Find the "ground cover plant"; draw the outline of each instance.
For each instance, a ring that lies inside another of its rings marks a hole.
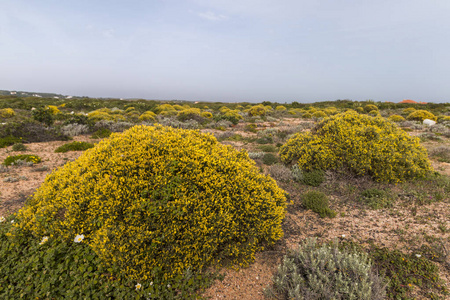
[[[285,204],[285,192],[278,188],[274,180],[261,174],[245,152],[238,152],[231,147],[219,144],[214,137],[194,131],[159,126],[137,126],[121,134],[115,134],[87,151],[79,158],[50,175],[17,216],[13,236],[27,234],[38,240],[44,237],[62,239],[67,242],[82,235],[84,241],[102,260],[107,267],[120,269],[124,276],[148,288],[153,280],[167,281],[190,272],[199,272],[211,264],[233,263],[244,266],[253,260],[255,252],[282,238],[281,222],[284,216]]]
[[[75,142],[68,143],[58,147],[55,151],[55,152],[60,153],[64,153],[70,151],[83,151],[94,147],[94,144],[85,142],[79,142],[75,141]]]
[[[20,155],[9,156],[3,161],[3,165],[8,166],[15,165],[19,164],[23,162],[28,162],[34,164],[41,162],[41,158],[39,156],[26,154],[24,154]]]

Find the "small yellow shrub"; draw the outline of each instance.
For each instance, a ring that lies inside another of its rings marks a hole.
[[[413,112],[417,110],[416,109],[412,107],[408,107],[408,108],[403,109],[402,113],[406,115],[408,115]]]
[[[201,109],[197,108],[190,108],[186,109],[182,109],[184,110],[178,112],[177,117],[179,120],[184,121],[190,119],[197,119],[201,114]]]
[[[10,118],[16,115],[14,110],[11,108],[3,108],[5,109],[0,109],[0,117],[3,118]]]
[[[400,122],[405,121],[405,118],[399,115],[392,115],[387,118],[391,121],[396,122]]]
[[[47,107],[53,116],[54,115],[61,113],[61,112],[58,108],[57,106],[52,105],[48,105]]]
[[[262,105],[255,105],[249,109],[248,114],[250,116],[265,116],[266,114],[266,108]]]
[[[313,113],[312,116],[312,117],[317,118],[322,118],[327,117],[327,114],[325,112],[321,111],[317,111]]]
[[[302,117],[303,118],[309,119],[313,117],[311,114],[312,113],[307,112],[303,114]]]
[[[437,119],[438,123],[447,122],[445,121],[450,121],[450,116],[441,115],[437,117]]]
[[[172,105],[168,104],[163,104],[156,107],[156,111],[159,115],[160,114],[164,111],[176,111],[174,107]]]
[[[213,117],[212,113],[210,112],[204,111],[206,112],[202,112],[201,115],[201,116],[205,118],[210,119]]]
[[[114,120],[115,116],[116,115],[112,115],[107,112],[97,110],[88,113],[88,118],[91,119],[95,121],[106,120]]]
[[[374,110],[377,111],[378,111],[378,107],[375,105],[371,104],[367,104],[364,108],[364,111],[368,113]]]
[[[437,120],[437,117],[435,115],[428,111],[424,110],[417,110],[415,111],[410,113],[407,117],[408,121],[409,120],[423,121],[425,119],[429,119],[435,121]]]
[[[418,138],[412,137],[395,125],[380,116],[374,117],[359,114],[353,110],[324,119],[310,132],[296,134],[284,145],[280,149],[280,156],[283,162],[287,164],[293,162],[297,164],[301,170],[309,171],[316,169],[326,170],[331,169],[347,169],[359,176],[368,174],[378,181],[395,182],[401,182],[409,178],[425,176],[427,172],[432,171],[426,149],[421,146]]]
[[[379,115],[379,111],[377,110],[373,110],[368,113],[368,114],[372,116],[376,116]]]
[[[246,265],[254,259],[254,253],[266,244],[272,244],[283,236],[281,225],[285,212],[285,192],[279,188],[273,179],[261,173],[245,151],[239,152],[230,146],[220,144],[212,135],[190,130],[175,129],[159,125],[153,126],[139,125],[121,133],[115,133],[92,148],[87,150],[76,160],[65,165],[49,175],[24,208],[17,215],[16,229],[33,234],[38,241],[43,236],[59,236],[72,241],[77,234],[84,234],[86,243],[110,265],[120,266],[125,274],[138,281],[152,279],[153,272],[161,272],[167,279],[189,270],[194,271],[215,263],[221,264],[224,260]]]
[[[183,106],[175,104],[174,106],[173,104],[173,108],[178,111],[184,110],[185,108]]]
[[[147,111],[145,112],[139,116],[139,120],[142,121],[155,121],[156,119],[156,114],[154,112],[150,111]]]
[[[364,112],[364,108],[360,106],[358,107],[356,107],[355,110],[359,113],[363,113]]]
[[[278,106],[274,109],[277,111],[285,111],[288,109],[284,106]]]

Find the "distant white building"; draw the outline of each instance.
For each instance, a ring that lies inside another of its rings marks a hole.
[[[66,99],[70,99],[74,96],[67,96]]]
[[[34,97],[43,97],[37,94],[33,94]]]
[[[10,94],[12,95],[16,95],[18,93],[14,91],[11,91]]]
[[[52,98],[59,99],[59,97],[55,96]]]

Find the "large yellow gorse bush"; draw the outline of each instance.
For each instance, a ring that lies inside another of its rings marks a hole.
[[[271,244],[282,237],[281,223],[285,213],[285,192],[278,187],[273,179],[260,173],[258,169],[245,151],[239,152],[229,146],[222,145],[211,135],[191,130],[175,129],[158,125],[152,126],[140,125],[119,134],[115,134],[88,150],[76,160],[51,173],[29,202],[19,213],[16,227],[30,232],[39,239],[43,236],[61,236],[69,240],[80,234],[85,236],[84,242],[88,244],[109,263],[120,267],[130,276],[140,280],[151,279],[155,271],[162,272],[167,279],[189,269],[193,270],[226,260],[244,265],[253,260],[255,252],[267,244]]]
[[[424,176],[431,168],[426,149],[421,146],[418,138],[412,137],[392,123],[379,116],[375,117],[359,114],[353,110],[324,119],[311,132],[295,134],[280,150],[280,155],[283,162],[287,163],[296,162],[301,170],[326,169],[346,169],[357,175],[371,175],[376,181],[401,182],[409,178]]]

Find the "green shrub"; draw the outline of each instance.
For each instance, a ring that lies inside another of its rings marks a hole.
[[[361,192],[360,197],[360,201],[365,203],[371,207],[373,209],[378,209],[385,208],[391,206],[393,201],[389,194],[389,192],[375,188],[370,188]]]
[[[331,169],[336,170],[343,169],[348,170],[357,175],[371,175],[376,181],[400,182],[409,178],[422,177],[432,170],[427,154],[426,149],[421,146],[418,138],[412,137],[395,125],[380,116],[374,117],[359,114],[353,111],[349,111],[325,119],[314,127],[311,132],[295,134],[280,150],[280,156],[282,161],[287,164],[294,162],[298,164],[299,168],[306,171],[316,169],[327,170]]]
[[[417,286],[421,289],[427,289],[432,292],[424,295],[426,299],[440,299],[434,292],[450,295],[439,277],[439,271],[436,265],[424,257],[418,257],[414,254],[405,254],[398,250],[391,250],[384,248],[373,247],[370,252],[371,257],[378,268],[385,276],[389,278],[389,283],[387,291],[387,296],[391,299],[410,299],[408,294],[413,290],[413,285]]]
[[[261,144],[269,144],[273,143],[273,137],[270,135],[265,135],[267,136],[262,136],[262,137],[257,139],[256,142],[256,143]]]
[[[415,111],[410,113],[407,117],[408,120],[414,120],[423,122],[423,120],[428,119],[436,121],[437,119],[437,117],[433,114],[432,113],[425,110],[417,110]]]
[[[16,115],[14,110],[11,108],[3,108],[5,109],[0,109],[0,118],[10,118]]]
[[[22,143],[16,143],[12,146],[12,150],[15,151],[26,151],[27,149],[27,147]]]
[[[52,125],[54,121],[54,119],[53,115],[50,110],[46,108],[41,107],[33,110],[32,111],[32,118],[37,121],[45,124],[48,126]]]
[[[136,126],[120,134],[115,133],[81,155],[77,160],[68,163],[49,175],[24,208],[18,213],[17,232],[29,232],[37,239],[46,236],[60,237],[68,241],[82,233],[85,237],[84,241],[101,257],[105,264],[121,268],[126,276],[135,280],[151,280],[157,274],[168,280],[189,270],[198,271],[210,265],[227,261],[246,265],[253,259],[255,251],[273,243],[282,237],[281,223],[284,217],[286,195],[270,177],[262,175],[245,151],[238,152],[230,146],[221,145],[212,135],[191,131],[158,126]]]
[[[240,115],[238,110],[232,110],[228,109],[222,114],[217,115],[214,117],[215,121],[225,120],[230,122],[235,125],[238,124],[239,120],[241,120],[243,117]]]
[[[272,152],[277,152],[277,148],[273,145],[262,145],[258,146],[258,149],[264,152],[269,152],[274,153]]]
[[[306,207],[304,208],[310,209],[315,212],[319,214],[322,218],[328,217],[332,218],[336,216],[336,212],[335,212],[329,208],[328,199],[325,194],[319,191],[310,191],[302,195],[302,204]]]
[[[13,145],[13,144],[21,142],[21,139],[13,136],[7,136],[5,137],[1,137],[0,140],[0,148],[4,148],[8,146]]]
[[[257,131],[257,125],[252,123],[250,124],[246,124],[244,128],[244,131],[256,133]]]
[[[20,142],[20,141],[32,143],[37,142],[45,142],[59,140],[69,140],[69,137],[63,134],[56,129],[51,127],[47,128],[44,124],[37,122],[28,120],[24,120],[23,122],[18,123],[12,122],[2,126],[2,130],[0,132],[0,137],[14,137],[19,138],[14,142]]]
[[[400,122],[405,121],[405,118],[399,115],[392,115],[387,118],[391,121],[396,122]]]
[[[64,153],[70,151],[83,151],[94,147],[94,144],[86,142],[82,142],[74,141],[75,142],[68,143],[58,147],[55,151],[57,153]]]
[[[386,291],[386,287],[385,280],[377,275],[376,271],[373,267],[370,258],[364,253],[350,253],[346,251],[339,251],[337,244],[318,246],[315,239],[308,239],[299,244],[299,249],[290,251],[284,257],[282,264],[278,266],[278,271],[274,277],[272,287],[265,291],[267,296],[274,296],[278,299],[350,299],[379,300],[385,299]]]
[[[14,165],[15,165],[19,163],[19,161],[23,161],[32,163],[36,164],[42,161],[40,157],[36,155],[31,155],[25,154],[23,155],[8,156],[3,162],[3,165],[7,166]]]
[[[91,138],[96,139],[100,139],[109,137],[112,133],[111,130],[110,130],[106,128],[102,128],[93,133],[93,136],[92,134]]]
[[[321,170],[313,170],[311,171],[306,171],[302,173],[302,177],[301,182],[307,185],[315,187],[319,186],[325,179],[325,172]]]
[[[274,154],[270,153],[265,153],[262,158],[262,162],[266,165],[272,165],[277,163],[278,161],[278,159]]]

